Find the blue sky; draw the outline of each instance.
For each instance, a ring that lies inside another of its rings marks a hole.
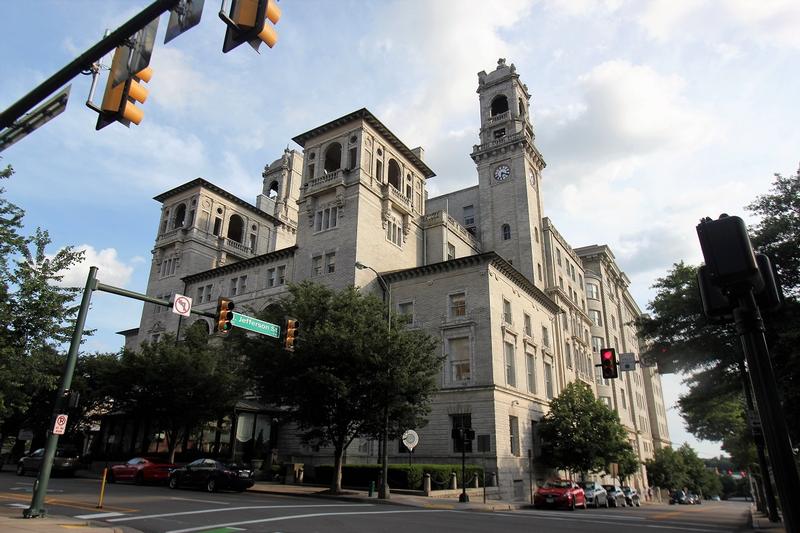
[[[695,227],[700,218],[725,212],[749,218],[743,207],[768,189],[774,173],[792,174],[800,159],[798,59],[800,55],[800,4],[791,0],[627,0],[506,0],[497,2],[465,0],[282,0],[278,46],[256,53],[246,44],[227,54],[221,53],[224,26],[217,16],[219,1],[208,0],[200,25],[166,45],[162,44],[167,18],[163,16],[151,64],[154,74],[142,124],[127,129],[115,123],[96,133],[96,114],[85,106],[90,77],[75,78],[67,112],[2,153],[2,164],[12,164],[18,172],[6,185],[8,198],[26,210],[26,228],[45,227],[53,237],[53,251],[68,244],[86,249],[88,261],[67,278],[82,287],[90,263],[100,267],[100,281],[144,293],[160,206],[151,197],[200,176],[252,202],[260,191],[262,167],[279,157],[294,135],[362,107],[367,107],[409,146],[424,146],[428,165],[438,174],[428,182],[431,196],[478,183],[469,152],[478,141],[477,72],[493,70],[500,56],[515,64],[531,95],[536,142],[547,163],[543,178],[545,212],[573,246],[608,243],[632,282],[631,290],[643,311],[652,295],[651,284],[679,260],[700,263]],[[142,0],[36,0],[5,3],[0,21],[0,108],[4,109],[100,39],[105,29],[114,29],[150,3]],[[123,340],[113,333],[139,324],[140,303],[97,292],[87,325],[99,331],[86,345],[87,350],[116,351]],[[668,411],[673,442],[689,441],[704,456],[719,454],[718,444],[693,440],[674,409]],[[677,376],[664,377],[666,403],[672,405],[683,388]]]

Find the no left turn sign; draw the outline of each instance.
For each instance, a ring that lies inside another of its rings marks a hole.
[[[62,435],[65,433],[68,417],[66,414],[60,414],[56,416],[53,433],[58,435]]]
[[[173,312],[179,315],[186,316],[186,317],[190,316],[192,302],[192,298],[182,295],[176,295],[173,305]]]

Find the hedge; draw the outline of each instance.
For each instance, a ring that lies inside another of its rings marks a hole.
[[[410,465],[390,464],[388,468],[388,479],[390,487],[401,489],[422,490],[424,474],[427,473],[431,475],[432,486],[433,490],[448,488],[452,471],[456,472],[459,488],[461,484],[461,465],[449,464],[414,464]],[[372,482],[378,483],[381,473],[381,464],[348,464],[342,466],[342,486],[357,487],[367,487]],[[316,465],[314,469],[314,481],[318,484],[330,484],[333,477],[334,465]],[[481,484],[483,480],[483,468],[476,465],[466,465],[466,477],[469,482],[476,474]]]

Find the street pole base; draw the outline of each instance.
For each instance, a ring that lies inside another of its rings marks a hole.
[[[468,503],[469,501],[469,497],[467,493],[466,492],[462,492],[459,496],[459,502],[462,503]]]
[[[23,510],[23,517],[27,519],[34,518],[45,518],[47,513],[45,509],[35,510],[31,508],[27,508]]]
[[[379,487],[378,494],[378,499],[383,499],[387,500],[390,499],[390,489],[388,485],[384,485]]]

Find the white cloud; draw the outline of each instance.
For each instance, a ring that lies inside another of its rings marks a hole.
[[[683,0],[679,1],[669,0],[655,0],[648,3],[642,12],[639,16],[638,21],[649,33],[654,38],[661,41],[669,39],[673,34],[676,29],[681,27],[684,21],[706,3],[705,0]]]
[[[97,279],[106,284],[124,288],[129,282],[134,270],[133,266],[126,264],[118,258],[117,249],[111,248],[96,250],[92,245],[82,244],[75,249],[84,252],[84,260],[66,271],[60,285],[67,287],[85,287],[90,265],[98,267]],[[140,262],[137,257],[136,263]]]

